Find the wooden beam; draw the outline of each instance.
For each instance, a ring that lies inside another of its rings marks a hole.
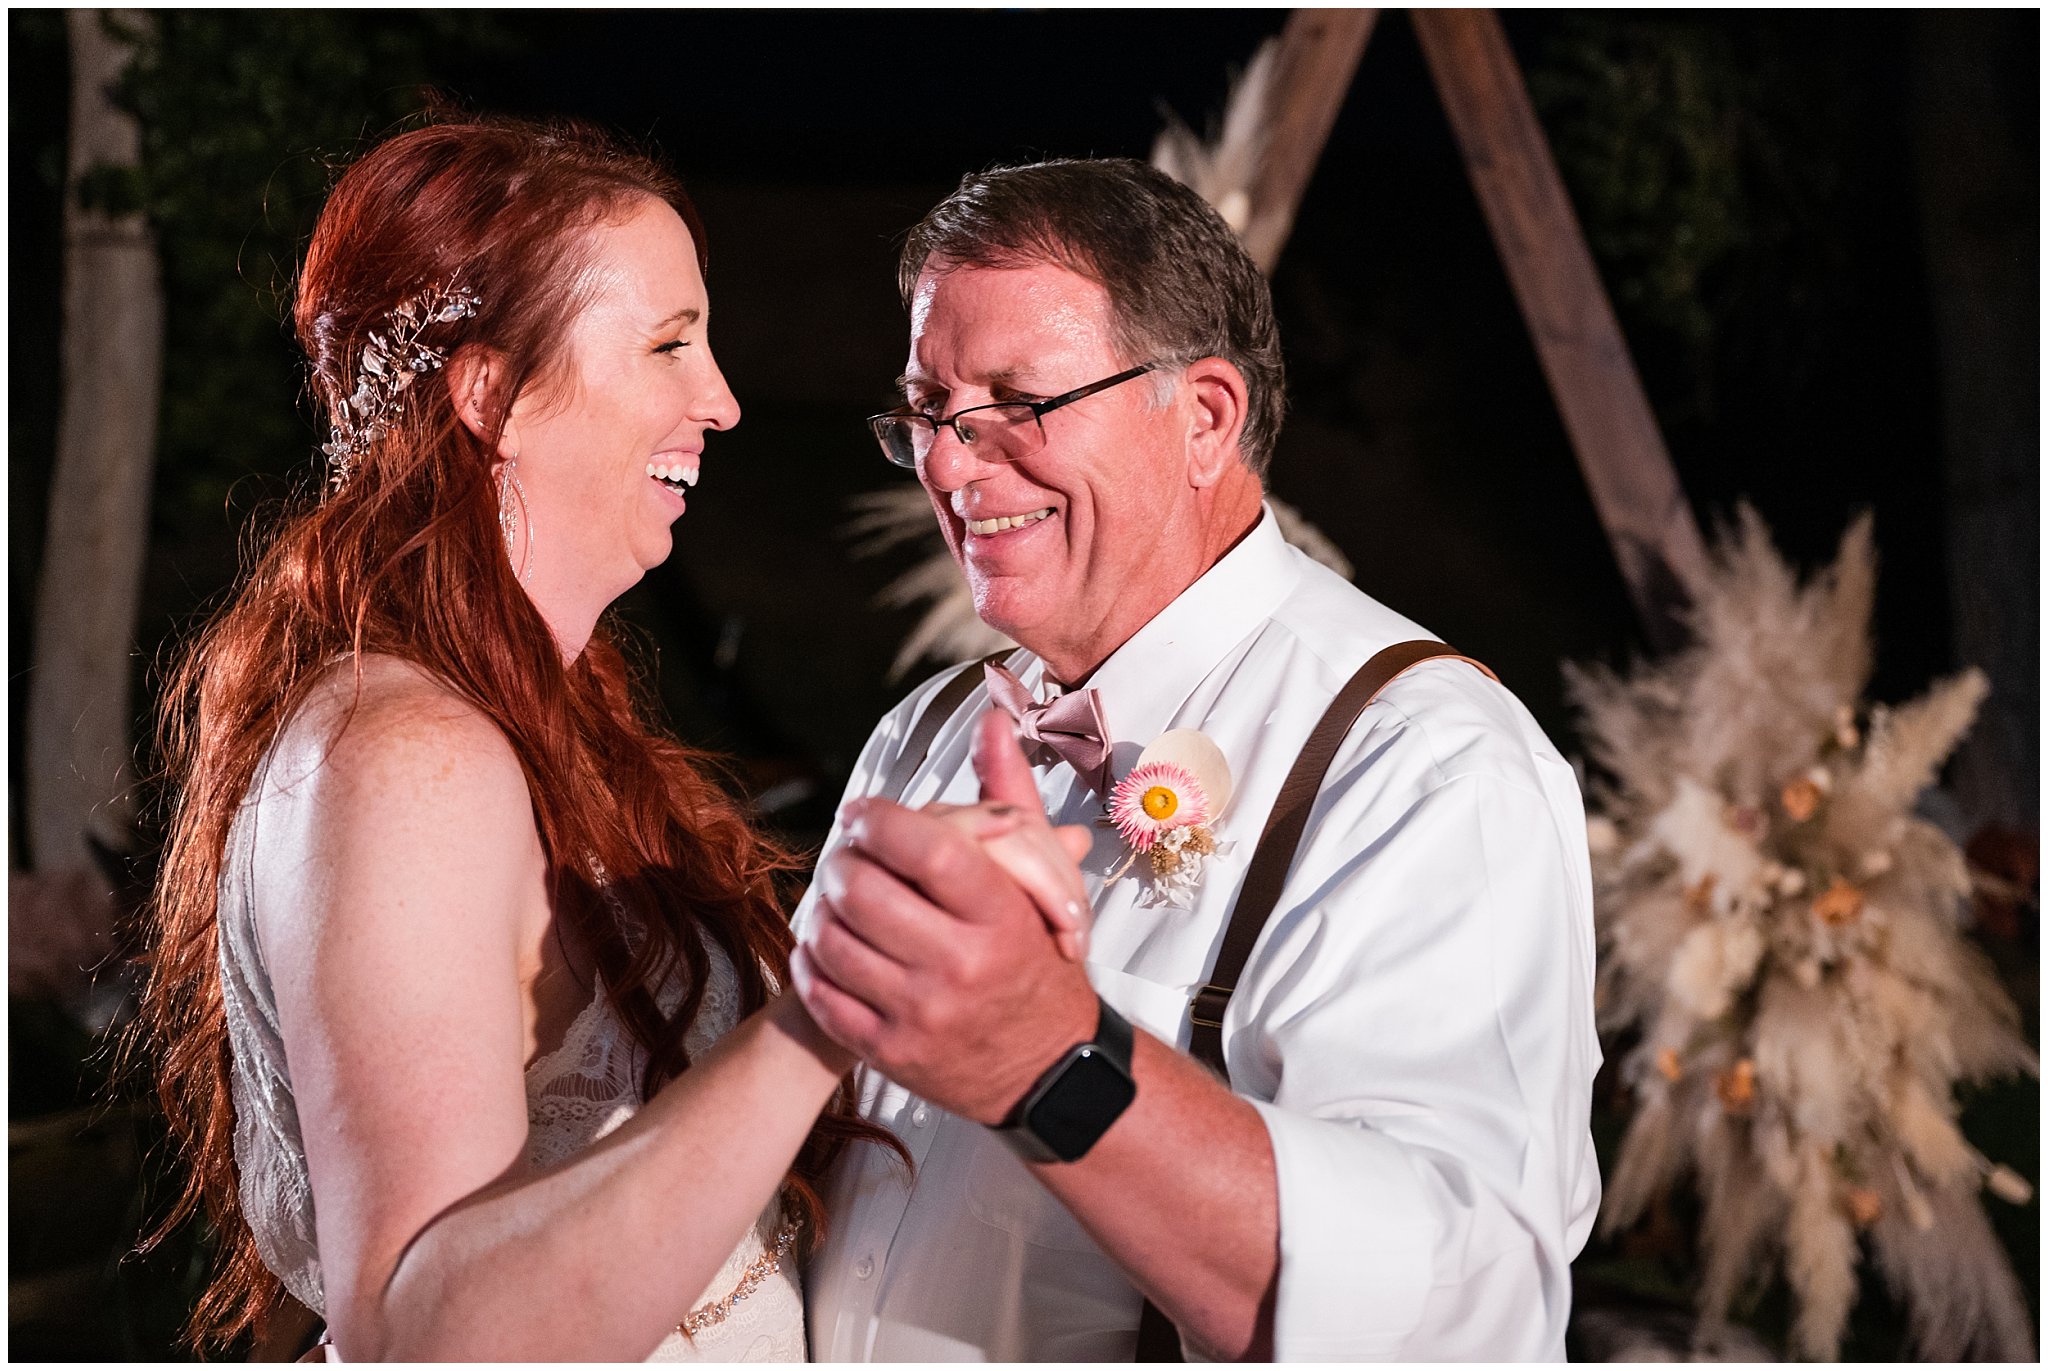
[[[1668,649],[1684,637],[1675,613],[1687,602],[1683,581],[1705,570],[1707,556],[1699,528],[1679,482],[1497,15],[1491,10],[1417,10],[1412,19],[1449,120],[1632,600],[1655,646]]]
[[[1378,16],[1379,10],[1296,9],[1281,32],[1267,111],[1267,139],[1252,193],[1255,231],[1247,235],[1246,250],[1269,278],[1291,231],[1306,187],[1321,156]]]
[[[37,873],[97,872],[93,844],[121,853],[134,847],[132,662],[149,528],[163,365],[164,330],[162,274],[153,229],[142,211],[101,206],[85,193],[91,177],[111,171],[131,172],[141,165],[142,125],[112,94],[157,20],[138,10],[71,10],[68,15],[72,91],[63,233],[61,391],[28,686],[25,770],[29,854]]]

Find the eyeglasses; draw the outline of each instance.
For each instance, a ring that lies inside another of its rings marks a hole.
[[[951,427],[959,441],[984,461],[1001,462],[1014,461],[1040,451],[1045,441],[1041,420],[1046,414],[1152,371],[1157,363],[1146,363],[1045,400],[1000,402],[963,409],[949,417],[935,417],[908,409],[871,416],[867,421],[889,462],[909,469],[930,452],[941,427]]]

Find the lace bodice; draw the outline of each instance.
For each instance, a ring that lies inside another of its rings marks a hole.
[[[529,1132],[524,1158],[535,1166],[548,1166],[571,1157],[624,1123],[638,1108],[638,1083],[646,1055],[611,1010],[601,991],[572,1023],[559,1047],[526,1068]],[[690,1338],[671,1332],[648,1360],[805,1361],[801,1297],[792,1262],[785,1261],[774,1275],[737,1304],[723,1320]],[[712,971],[696,1018],[684,1039],[693,1060],[738,1022],[739,986],[729,959],[707,939]],[[691,1301],[690,1312],[732,1291],[774,1238],[781,1215],[780,1204],[772,1200],[698,1299]],[[664,996],[663,1010],[674,1008]]]
[[[324,1294],[302,1138],[269,975],[256,929],[250,859],[255,843],[256,805],[244,806],[230,835],[219,888],[220,955],[227,1025],[233,1060],[236,1161],[242,1207],[263,1260],[296,1299],[324,1316]],[[571,1024],[560,1047],[535,1060],[525,1071],[529,1126],[524,1158],[541,1167],[567,1160],[624,1123],[637,1111],[644,1053],[612,1011],[601,989]],[[726,1318],[690,1338],[672,1332],[652,1353],[649,1360],[801,1361],[805,1355],[801,1298],[792,1263],[788,1261],[731,1309]],[[690,1054],[697,1057],[737,1022],[739,1001],[738,979],[723,951],[707,939],[711,972],[700,1009],[685,1039]],[[677,1310],[677,1320],[732,1291],[774,1238],[781,1207],[772,1200],[700,1297]]]

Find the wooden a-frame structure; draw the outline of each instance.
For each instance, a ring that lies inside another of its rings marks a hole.
[[[1493,10],[1415,9],[1409,13],[1436,88],[1624,581],[1652,645],[1668,649],[1684,639],[1678,614],[1688,598],[1684,587],[1707,566],[1705,543],[1679,481],[1497,15]],[[1251,194],[1253,221],[1269,217],[1278,230],[1247,246],[1269,276],[1379,17],[1378,9],[1322,10],[1294,10],[1281,34],[1266,112],[1267,139]]]

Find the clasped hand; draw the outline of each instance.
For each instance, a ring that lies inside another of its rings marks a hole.
[[[1097,1002],[1080,963],[1086,947],[1091,910],[1077,862],[1092,844],[1085,828],[1050,826],[1008,718],[992,711],[977,723],[973,761],[982,785],[982,803],[911,810],[886,799],[857,800],[843,811],[842,843],[819,864],[816,912],[792,958],[793,983],[810,1014],[827,1034],[905,1088],[967,1119],[997,1124],[1065,1050],[1095,1032]]]

